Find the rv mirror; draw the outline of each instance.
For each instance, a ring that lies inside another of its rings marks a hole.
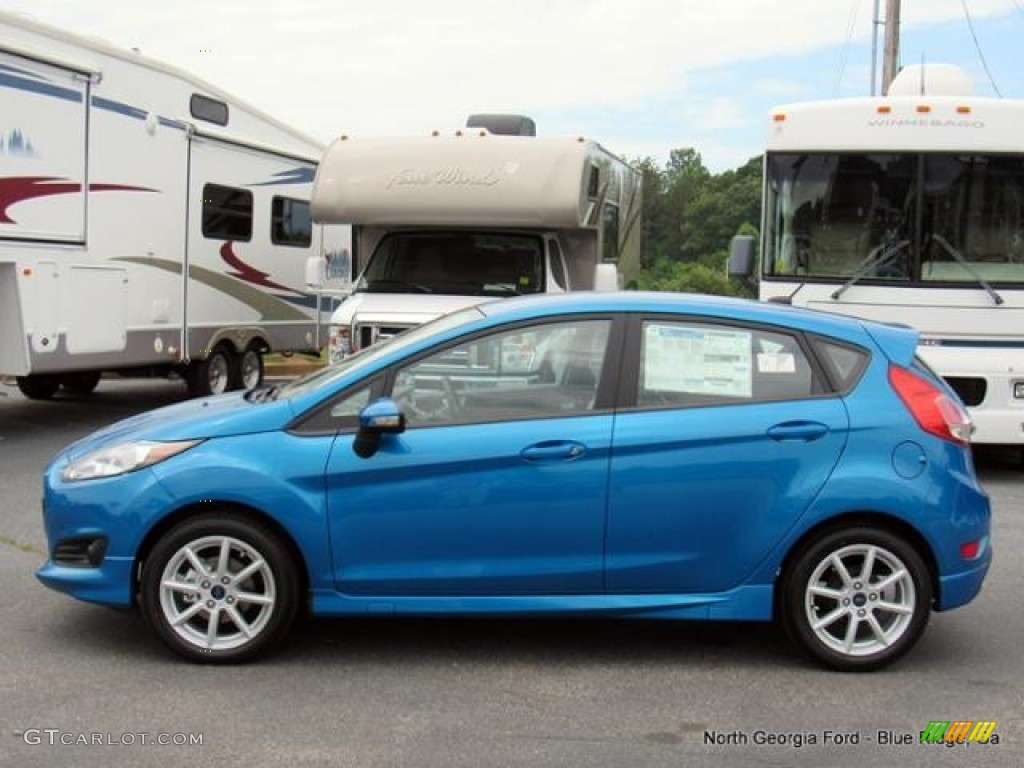
[[[325,282],[326,270],[324,261],[321,257],[313,256],[306,259],[305,267],[305,280],[307,288],[312,289],[317,289],[322,288]]]
[[[593,286],[593,290],[600,292],[607,292],[616,291],[621,289],[621,276],[616,265],[611,263],[600,263],[595,266]]]
[[[728,263],[728,273],[730,277],[750,277],[754,271],[755,249],[755,237],[748,235],[738,235],[733,237],[730,243],[730,249]]]

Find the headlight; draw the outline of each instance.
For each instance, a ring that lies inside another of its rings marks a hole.
[[[72,482],[118,475],[153,465],[178,454],[198,444],[201,440],[169,442],[136,441],[105,447],[89,453],[69,464],[62,472],[62,479],[67,482]]]

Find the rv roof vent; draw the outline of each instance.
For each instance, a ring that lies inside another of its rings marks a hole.
[[[502,114],[473,114],[467,119],[466,128],[484,128],[493,134],[524,136],[536,136],[536,127],[533,119],[526,116]]]
[[[890,84],[887,95],[914,96],[918,95],[941,96],[970,96],[973,89],[970,77],[963,69],[953,65],[933,63],[917,65],[910,65],[903,68]]]

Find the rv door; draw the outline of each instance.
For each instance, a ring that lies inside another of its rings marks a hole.
[[[0,239],[39,240],[83,243],[86,237],[87,135],[89,81],[87,76],[0,51]]]

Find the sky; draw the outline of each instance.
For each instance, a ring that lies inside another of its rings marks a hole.
[[[539,135],[583,135],[630,159],[650,157],[662,166],[673,148],[695,148],[713,173],[729,170],[760,154],[769,109],[777,103],[870,95],[871,47],[875,0],[378,0],[65,0],[0,0],[1,9],[140,52],[188,71],[325,143],[338,136],[415,135],[458,129],[469,114],[485,112],[525,114],[536,120]],[[939,62],[955,64],[969,72],[977,95],[1024,99],[1024,0],[902,0],[901,63]]]

